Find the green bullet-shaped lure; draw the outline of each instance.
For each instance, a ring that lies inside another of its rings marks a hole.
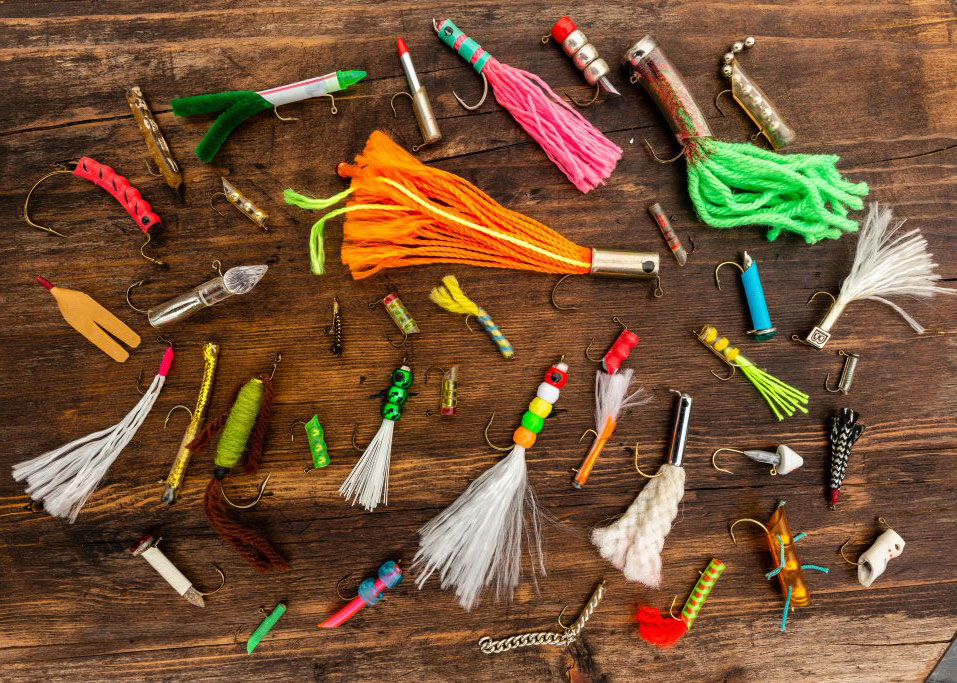
[[[262,621],[247,641],[247,654],[251,654],[256,648],[261,641],[269,632],[278,621],[281,616],[286,612],[286,606],[282,603],[278,603],[271,613]]]

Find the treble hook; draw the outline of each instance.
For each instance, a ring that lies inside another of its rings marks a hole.
[[[654,475],[649,475],[642,471],[638,464],[639,452],[637,441],[634,447],[629,447],[635,452],[634,459],[634,466],[636,471],[644,478],[649,479],[656,478],[663,475],[665,471],[660,470]]]
[[[471,111],[476,110],[482,106],[487,98],[488,88],[488,80],[484,73],[481,74],[483,82],[483,93],[481,98],[477,104],[469,106],[462,99],[454,90],[452,91],[455,98],[464,109]]]
[[[192,419],[193,415],[193,411],[185,405],[179,404],[174,406],[169,410],[165,419],[164,420],[164,429],[166,429],[171,415],[176,409],[181,409],[186,410]]]
[[[726,261],[719,264],[716,267],[714,271],[714,275],[717,288],[721,291],[721,287],[719,275],[720,268],[727,265],[731,265],[736,267],[740,270],[742,274],[745,272],[743,267],[735,261]]]
[[[716,457],[719,452],[723,451],[727,451],[732,452],[743,455],[746,455],[745,452],[737,449],[722,447],[714,451],[712,455],[712,462],[714,469],[731,474],[733,474],[733,472],[724,468],[719,467],[716,463]]]
[[[224,490],[221,491],[222,498],[228,505],[236,509],[250,509],[259,503],[271,475],[272,474],[267,474],[259,487],[258,493],[255,499],[250,503],[239,505],[234,503],[229,499]]]
[[[757,520],[750,518],[742,518],[730,524],[729,528],[729,532],[731,536],[733,543],[736,544],[736,540],[734,536],[733,530],[735,525],[742,522],[749,522],[757,525],[763,529],[766,534],[770,536],[770,532],[764,524]]]
[[[558,310],[577,310],[579,306],[561,306],[556,302],[555,293],[558,288],[566,279],[573,274],[566,274],[560,278],[552,288],[550,297],[553,307]]]
[[[220,568],[217,565],[213,564],[214,569],[218,572],[221,578],[221,582],[218,587],[210,591],[196,591],[201,596],[206,596],[211,595],[216,593],[223,588],[226,579],[224,574]]]
[[[25,198],[23,208],[23,217],[29,226],[54,234],[61,237],[66,238],[67,236],[51,228],[37,224],[29,217],[28,210],[28,205],[31,197],[36,187],[49,178],[55,175],[67,173],[72,174],[71,170],[57,169],[44,175],[34,183],[28,192]]]
[[[291,442],[294,442],[294,428],[300,424],[304,425],[307,423],[302,420],[298,420],[293,422],[290,426],[290,430]]]
[[[278,366],[282,360],[282,356],[281,352],[277,352],[274,362],[272,370],[269,376],[270,382],[274,377],[275,373]]]
[[[512,449],[509,447],[503,447],[497,446],[491,442],[488,433],[490,427],[494,419],[495,412],[493,411],[485,427],[484,432],[485,440],[489,447],[497,451],[504,452]]]

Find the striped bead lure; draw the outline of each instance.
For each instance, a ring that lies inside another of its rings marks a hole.
[[[681,615],[688,629],[692,627],[700,612],[703,605],[726,566],[720,559],[713,558],[695,585],[682,610]]]
[[[536,396],[530,403],[521,420],[521,424],[513,434],[513,442],[525,449],[530,448],[535,442],[538,434],[544,426],[544,419],[551,413],[554,404],[560,396],[560,391],[567,381],[568,364],[561,362],[547,371],[543,380],[537,389]]]
[[[634,333],[626,329],[624,329],[602,359],[602,366],[604,371],[609,374],[613,374],[617,372],[622,362],[626,360],[639,341],[639,337]]]
[[[416,322],[401,300],[396,292],[391,292],[380,301],[400,331],[405,335],[415,334],[421,332]]]
[[[76,165],[72,172],[74,176],[88,180],[105,190],[110,194],[123,206],[142,232],[147,233],[153,226],[161,223],[161,219],[152,209],[149,203],[143,198],[138,190],[132,186],[126,178],[118,174],[111,167],[84,156],[77,160]]]
[[[497,347],[504,359],[511,359],[514,355],[513,347],[486,310],[468,298],[453,275],[443,277],[443,286],[434,288],[430,291],[430,297],[433,302],[448,311],[477,318]]]

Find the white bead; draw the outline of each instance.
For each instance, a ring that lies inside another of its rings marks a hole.
[[[740,41],[736,41],[732,46],[732,52],[736,53],[742,51],[744,47],[743,43]]]
[[[755,38],[753,36],[749,36],[745,38],[744,43],[744,47],[746,48],[750,48],[754,46],[755,42]]]
[[[723,60],[725,64],[730,64],[734,61],[735,57],[734,53],[730,52],[728,52],[723,55]]]
[[[859,557],[858,576],[859,583],[865,587],[869,587],[885,570],[890,560],[896,558],[902,553],[905,543],[902,537],[893,530],[889,529],[878,537],[872,546]]]
[[[560,392],[559,388],[545,382],[542,382],[539,386],[536,395],[548,403],[553,405],[557,402]]]
[[[731,77],[733,72],[733,70],[731,66],[726,64],[722,67],[721,72],[725,77]]]
[[[804,462],[802,457],[793,450],[784,444],[777,446],[776,453],[779,457],[779,461],[775,468],[778,475],[785,475],[801,467]]]

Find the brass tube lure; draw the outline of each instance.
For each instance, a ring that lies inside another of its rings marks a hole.
[[[149,107],[141,90],[137,85],[126,89],[126,98],[132,112],[135,121],[144,138],[147,148],[151,155],[161,176],[170,188],[181,194],[183,187],[183,178],[180,170],[172,154],[165,138]]]

